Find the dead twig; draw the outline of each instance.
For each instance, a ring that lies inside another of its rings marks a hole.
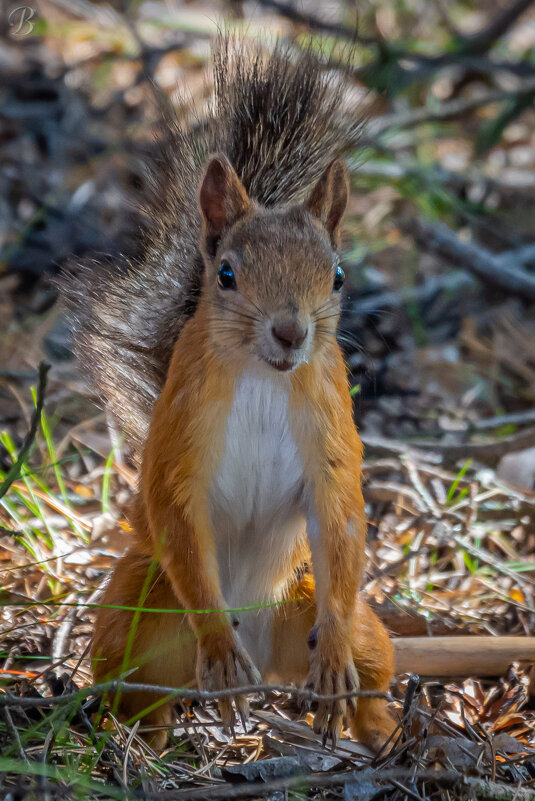
[[[469,423],[469,429],[475,431],[491,430],[509,425],[523,425],[529,423],[535,423],[535,409],[529,409],[521,412],[499,415],[489,418],[485,418]]]
[[[370,575],[368,580],[371,582],[384,575],[392,576],[398,570],[410,560],[427,553],[429,550],[429,546],[424,546],[416,550],[410,550],[399,559],[392,563],[387,564],[383,568],[375,569]]]
[[[526,10],[533,4],[533,0],[517,0],[499,11],[487,27],[473,35],[464,38],[461,48],[463,52],[476,55],[480,55],[486,52],[493,46],[495,42],[505,34]]]
[[[414,462],[407,456],[402,456],[401,459],[402,464],[406,469],[415,490],[418,494],[429,511],[437,518],[441,517],[442,513],[439,507],[425,486],[419,475],[418,470]]]
[[[62,664],[67,657],[65,655],[65,647],[78,617],[87,607],[82,604],[79,606],[72,607],[59,627],[53,639],[52,648],[52,658],[54,663],[49,669]],[[100,585],[91,595],[88,599],[87,603],[92,604],[97,602],[102,592],[102,588]]]
[[[391,310],[405,309],[416,303],[419,307],[431,304],[438,298],[444,295],[458,297],[464,296],[477,286],[477,282],[463,271],[458,270],[442,275],[431,277],[419,286],[406,286],[397,290],[381,291],[362,297],[348,298],[344,316],[349,326],[356,323],[359,318],[376,315],[386,309]],[[347,263],[348,268],[352,267],[351,263]]]
[[[183,699],[202,701],[212,701],[227,697],[233,697],[237,695],[251,695],[263,693],[278,692],[286,694],[294,698],[306,700],[313,702],[318,701],[342,700],[355,697],[380,698],[391,700],[391,693],[369,690],[354,690],[339,694],[322,695],[305,688],[300,689],[293,686],[264,684],[227,688],[215,691],[209,691],[150,684],[126,682],[116,679],[77,690],[78,691],[58,696],[31,697],[17,696],[0,696],[0,709],[9,706],[15,706],[23,708],[50,707],[66,705],[77,701],[81,702],[90,696],[106,693],[112,693],[118,690],[122,693],[129,692],[149,692],[159,695],[166,695]]]
[[[27,763],[29,762],[28,758],[24,750],[17,728],[14,723],[11,714],[9,707],[7,705],[1,710],[6,724],[6,728],[16,744],[19,752],[19,756]]]
[[[420,439],[407,441],[391,440],[381,437],[361,435],[362,442],[371,450],[379,452],[406,454],[426,462],[436,464],[445,460],[455,460],[463,458],[498,458],[508,453],[521,450],[535,446],[535,428],[530,428],[523,431],[510,435],[480,442],[454,443]],[[415,500],[417,493],[412,494],[411,488],[399,488],[399,492]],[[385,482],[375,482],[378,488]],[[420,498],[417,507],[423,506]]]
[[[421,450],[429,450],[437,452],[446,458],[455,459],[475,457],[480,458],[498,458],[508,453],[521,450],[535,446],[535,427],[514,434],[489,440],[483,442],[449,443],[421,440],[412,441],[406,444],[410,447],[415,447]]]
[[[420,676],[417,674],[411,674],[407,684],[403,706],[403,710],[401,722],[401,726],[402,742],[407,742],[411,737],[411,733],[413,720],[416,710],[420,693]]]
[[[418,449],[419,444],[394,440],[383,437],[361,433],[360,437],[364,445],[369,449],[381,453],[411,454],[416,460],[438,464],[443,460],[439,453],[430,453]],[[427,451],[429,451],[429,442],[423,441]],[[437,446],[436,450],[441,450]]]
[[[365,492],[366,496],[381,501],[389,501],[413,514],[425,514],[429,510],[415,489],[394,481],[371,481],[366,485]]]
[[[349,40],[354,41],[366,46],[378,44],[378,40],[370,37],[364,37],[359,35],[357,25],[353,28],[323,20],[299,10],[293,4],[282,2],[279,0],[259,0],[261,6],[273,10],[289,21],[297,24],[304,25],[312,30],[325,33]]]
[[[369,794],[371,784],[378,791],[385,790],[390,784],[394,789],[399,782],[412,781],[412,767],[401,767],[386,769],[371,767],[357,771],[315,774],[303,774],[262,782],[251,782],[200,787],[166,791],[137,791],[136,798],[157,798],[163,801],[228,801],[245,798],[261,798],[279,791],[288,791],[295,787],[302,792],[309,788],[333,788],[351,785],[352,797],[357,798]],[[418,771],[417,778],[419,783],[429,782],[443,789],[465,789],[468,797],[491,801],[535,801],[535,791],[492,781],[487,779],[463,775],[460,771],[427,769]]]
[[[436,255],[451,263],[468,271],[484,282],[492,284],[508,294],[518,296],[529,301],[535,301],[535,276],[522,269],[522,265],[535,259],[535,244],[503,253],[498,256],[473,243],[461,242],[453,231],[444,224],[433,225],[412,220],[403,226],[413,237],[422,250]]]
[[[9,470],[0,488],[0,500],[5,495],[13,483],[18,477],[23,464],[34,441],[40,421],[45,398],[47,375],[50,365],[42,361],[39,366],[39,384],[38,384],[36,405],[31,420],[30,428],[23,441],[16,461]]]
[[[535,79],[531,78],[522,83],[514,90],[493,90],[486,94],[468,98],[459,98],[437,105],[432,108],[423,107],[404,112],[388,114],[369,121],[365,129],[365,136],[374,141],[378,135],[393,128],[409,128],[426,123],[444,121],[462,116],[479,108],[499,102],[510,101],[512,96],[528,96],[535,93]]]

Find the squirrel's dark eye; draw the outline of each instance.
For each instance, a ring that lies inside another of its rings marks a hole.
[[[236,290],[236,283],[233,270],[229,262],[225,260],[223,260],[218,271],[217,276],[218,285],[225,290]]]
[[[344,271],[340,265],[338,265],[335,276],[333,284],[333,291],[340,291],[343,285],[345,279],[345,275]]]

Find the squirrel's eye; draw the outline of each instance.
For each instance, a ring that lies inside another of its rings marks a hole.
[[[344,271],[340,265],[338,265],[335,276],[333,284],[333,291],[340,291],[343,285],[345,279],[345,275]]]
[[[236,290],[236,283],[233,270],[229,262],[223,259],[217,274],[217,279],[219,287],[225,290]]]

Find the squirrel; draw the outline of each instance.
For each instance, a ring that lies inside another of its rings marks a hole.
[[[193,682],[207,691],[236,687],[266,679],[305,683],[319,695],[340,695],[357,689],[387,691],[394,673],[393,648],[386,631],[359,591],[365,564],[366,523],[361,485],[362,447],[354,422],[346,368],[336,337],[344,275],[339,259],[341,225],[349,194],[347,169],[341,155],[356,139],[359,123],[348,123],[339,112],[344,85],[336,84],[310,51],[295,55],[280,43],[267,55],[260,46],[233,46],[223,35],[214,47],[215,101],[208,122],[189,130],[171,119],[159,159],[152,167],[149,225],[138,258],[98,269],[89,264],[66,290],[74,315],[76,350],[108,408],[130,440],[140,463],[139,487],[132,514],[132,542],[113,570],[96,618],[92,650],[94,678],[97,682],[126,674],[136,683],[181,687]],[[383,696],[318,701],[313,729],[335,743],[345,720],[355,737],[375,751],[385,746],[396,727]],[[124,720],[142,719],[153,747],[164,748],[172,719],[173,703],[149,691],[116,693],[114,707]],[[226,696],[218,703],[224,725],[233,726],[234,706]],[[233,703],[244,722],[249,714],[246,698],[237,695]]]

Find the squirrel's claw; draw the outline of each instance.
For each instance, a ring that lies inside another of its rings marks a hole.
[[[247,732],[247,725],[249,718],[249,705],[247,699],[243,696],[235,696],[235,703],[237,711],[241,721],[244,732]]]
[[[251,684],[258,684],[261,680],[260,674],[237,637],[233,636],[227,643],[225,648],[209,653],[206,647],[208,643],[199,646],[197,670],[199,685],[207,690],[216,690],[237,687],[243,684],[243,673]],[[236,695],[234,697],[228,696],[219,699],[218,706],[223,727],[226,731],[230,731],[233,738],[235,738],[234,724],[235,720],[234,702],[238,714],[245,730],[249,714],[249,705],[247,700],[244,696]]]
[[[353,664],[346,667],[345,686],[345,690],[349,692],[360,689],[360,681],[357,670]],[[357,709],[357,697],[353,696],[347,699],[346,703],[349,709],[349,711],[355,714]]]
[[[315,658],[312,663],[310,675],[311,679],[308,686],[313,688],[315,692],[321,695],[343,696],[348,691],[359,690],[359,679],[357,671],[353,664],[349,663],[339,669],[331,667],[325,667],[315,654]],[[320,700],[314,717],[313,728],[316,733],[321,735],[324,747],[330,739],[332,748],[336,747],[337,740],[343,727],[344,720],[348,712],[354,713],[356,706],[356,699],[352,698],[347,700],[342,697],[337,697],[330,699]]]
[[[312,705],[310,698],[301,697],[298,703],[302,714],[306,714],[311,711]],[[310,682],[306,684],[304,689],[308,691],[314,691],[314,684]]]
[[[248,681],[252,684],[261,684],[261,676],[246,650],[240,646],[236,652],[236,658],[239,664],[246,676]]]
[[[322,738],[322,746],[325,747],[330,740],[332,750],[335,749],[340,732],[342,728],[343,719],[342,704],[339,702],[332,702],[330,709],[328,701],[326,704],[321,706],[315,716],[313,724],[313,729],[316,734],[320,734]]]
[[[223,729],[231,734],[232,738],[236,740],[235,723],[235,714],[231,697],[220,699],[218,706],[221,718]],[[247,700],[244,696],[236,695],[233,700],[244,731],[247,732],[247,724],[249,717],[249,705]]]
[[[223,728],[226,731],[230,731],[234,738],[234,711],[232,705],[232,701],[230,697],[226,697],[219,700],[218,705]]]

